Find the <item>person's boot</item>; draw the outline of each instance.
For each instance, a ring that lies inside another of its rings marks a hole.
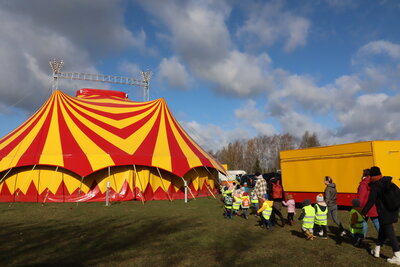
[[[376,245],[371,251],[371,253],[374,257],[379,258],[380,256],[380,250],[381,246]]]
[[[400,265],[400,251],[396,251],[398,252],[394,252],[394,256],[392,258],[388,258],[387,261],[392,264],[395,264]]]

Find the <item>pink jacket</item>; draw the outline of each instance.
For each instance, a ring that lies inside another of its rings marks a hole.
[[[366,204],[368,200],[370,192],[370,186],[369,188],[370,178],[364,178],[360,183],[358,189],[358,197],[360,201],[361,208],[363,208]],[[375,205],[374,204],[367,214],[368,217],[378,217],[378,215],[377,210]]]
[[[292,199],[286,201],[282,201],[282,204],[288,207],[288,208],[287,212],[290,213],[295,213],[295,201]]]

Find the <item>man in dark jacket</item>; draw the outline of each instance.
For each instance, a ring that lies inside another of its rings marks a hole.
[[[383,177],[379,168],[375,166],[370,169],[371,180],[370,184],[370,194],[367,202],[362,211],[362,215],[365,216],[374,204],[376,205],[380,227],[378,237],[378,241],[374,249],[371,250],[371,252],[375,257],[379,257],[381,247],[386,239],[389,238],[394,254],[393,258],[388,258],[387,261],[394,264],[400,265],[400,250],[397,238],[392,224],[398,222],[398,214],[399,210],[388,210],[383,203],[383,194],[385,189],[388,188],[391,182],[392,178],[387,176]]]

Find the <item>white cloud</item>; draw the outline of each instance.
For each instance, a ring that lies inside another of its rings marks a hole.
[[[166,83],[169,87],[174,88],[183,89],[187,89],[190,83],[190,79],[185,66],[179,62],[178,57],[173,57],[168,59],[164,58],[161,62],[159,66],[158,78],[162,82]]]
[[[380,55],[384,54],[394,59],[400,59],[400,45],[387,41],[383,40],[379,40],[377,41],[373,41],[361,47],[358,51],[356,55],[359,57],[365,56]]]
[[[238,51],[233,46],[227,26],[226,21],[230,13],[230,7],[223,1],[157,1],[158,8],[154,10],[153,5],[143,0],[144,7],[162,21],[163,25],[169,30],[170,34],[167,38],[171,44],[182,64],[184,64],[188,67],[188,71],[197,78],[205,80],[215,85],[216,90],[224,94],[228,94],[243,97],[257,93],[271,87],[271,78],[266,74],[271,63],[270,57],[265,53],[257,55],[252,55]]]
[[[272,135],[278,133],[274,126],[270,124],[265,122],[267,118],[265,111],[260,110],[256,106],[256,102],[252,100],[248,100],[243,106],[235,110],[235,115],[238,120],[238,123],[244,126],[248,127],[252,127],[258,134],[265,135]]]
[[[95,66],[94,58],[99,59],[106,57],[109,52],[117,53],[129,47],[143,47],[146,39],[145,33],[140,29],[136,36],[123,25],[123,13],[119,2],[111,2],[103,0],[97,1],[83,1],[73,0],[66,3],[62,1],[51,1],[44,0],[27,3],[18,1],[0,2],[0,33],[2,37],[0,43],[0,81],[0,102],[7,106],[14,106],[30,111],[36,110],[49,96],[51,89],[51,70],[48,63],[50,59],[57,57],[63,58],[65,62],[64,71],[71,71],[97,73]],[[60,88],[69,93],[76,89],[76,81],[60,80]]]
[[[179,121],[181,125],[185,130],[201,147],[207,151],[216,151],[220,149],[224,146],[231,142],[238,140],[239,135],[242,139],[246,139],[251,137],[251,133],[244,128],[238,128],[231,130],[222,129],[221,127],[213,124],[201,124],[195,121],[185,122],[187,121]]]
[[[249,17],[243,26],[238,29],[237,34],[238,38],[245,38],[249,40],[247,43],[251,46],[255,46],[272,45],[283,40],[285,51],[289,52],[306,44],[309,31],[311,24],[310,20],[295,14],[289,11],[284,11],[283,1],[277,0],[255,5],[251,8]]]

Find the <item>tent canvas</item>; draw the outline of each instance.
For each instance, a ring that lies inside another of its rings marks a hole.
[[[113,200],[142,200],[183,198],[183,178],[187,181],[194,197],[216,192],[216,180],[219,172],[226,173],[220,163],[207,153],[186,133],[173,116],[163,98],[147,102],[137,102],[129,100],[126,95],[119,92],[85,89],[80,89],[75,98],[56,90],[47,101],[34,115],[12,132],[0,139],[0,201],[52,201],[56,202],[81,201],[104,201],[106,184],[110,181]]]

